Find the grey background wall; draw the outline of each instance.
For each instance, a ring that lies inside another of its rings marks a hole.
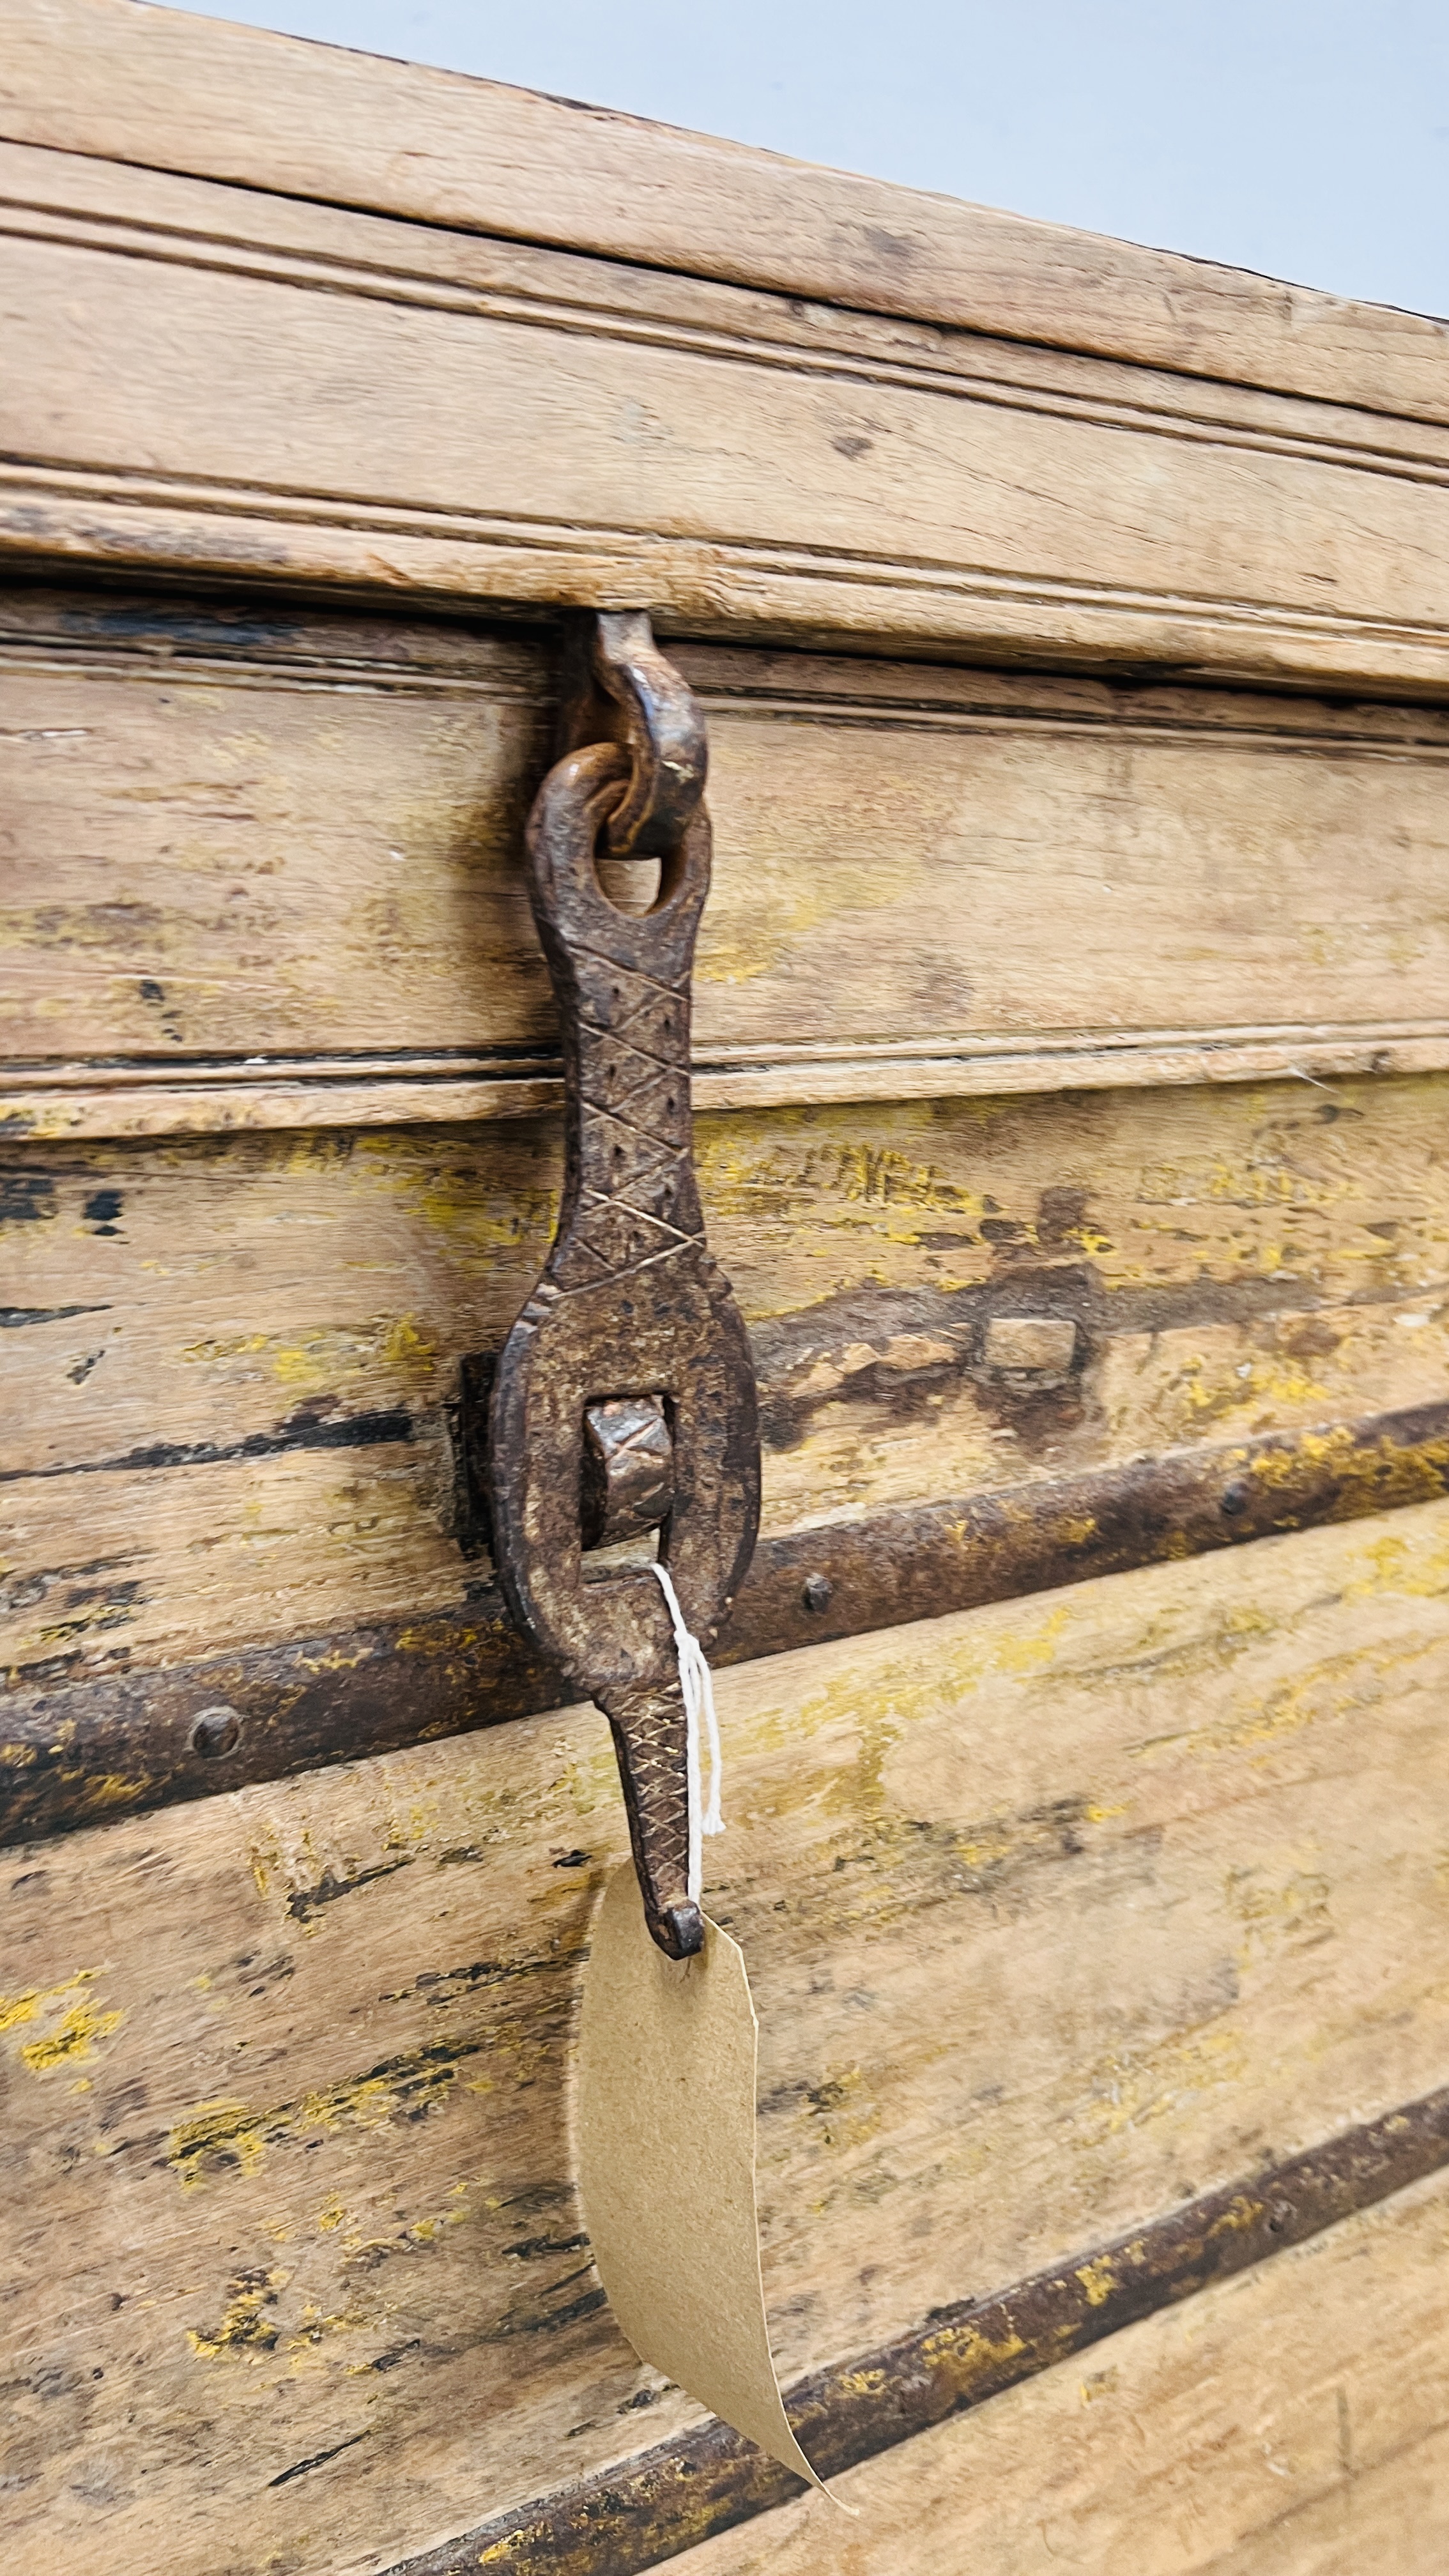
[[[1449,315],[1449,0],[726,0],[265,0],[241,0],[203,13],[543,89],[914,185],[1438,315]]]

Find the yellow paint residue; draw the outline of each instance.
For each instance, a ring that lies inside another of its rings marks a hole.
[[[85,1966],[61,1983],[48,1989],[29,1989],[0,2000],[0,2034],[28,2026],[64,2008],[57,2026],[20,2047],[19,2056],[31,2073],[42,2077],[67,2064],[86,2060],[94,2043],[111,2035],[125,2019],[122,2011],[102,2012],[95,2010],[84,1994],[103,1971]]]
[[[266,1334],[255,1333],[219,1339],[208,1339],[183,1346],[179,1355],[183,1362],[206,1364],[227,1358],[259,1354],[268,1348],[274,1337]]]
[[[1009,1858],[1018,1847],[1018,1838],[1009,1833],[1003,1833],[987,1838],[978,1834],[970,1839],[962,1838],[957,1845],[958,1856],[970,1870],[979,1871],[992,1867]]]
[[[339,1644],[319,1653],[298,1656],[298,1668],[311,1676],[355,1669],[367,1659],[367,1649],[360,1647],[349,1649]],[[476,1642],[471,1634],[464,1641],[467,1645]]]
[[[1005,1634],[994,1641],[991,1661],[996,1670],[1003,1673],[1025,1673],[1045,1667],[1054,1661],[1057,1640],[1068,1623],[1070,1614],[1066,1606],[1060,1606],[1025,1633]]]
[[[851,2148],[864,2143],[879,2132],[881,2121],[880,2106],[865,2089],[865,2079],[860,2066],[851,2066],[826,2077],[806,2094],[809,2117],[820,2122],[816,2133],[828,2148]]]
[[[1227,1377],[1207,1373],[1202,1357],[1194,1355],[1181,1362],[1180,1377],[1188,1415],[1195,1424],[1219,1422],[1249,1410],[1253,1415],[1252,1429],[1271,1427],[1271,1417],[1262,1408],[1275,1408],[1284,1413],[1296,1413],[1309,1404],[1329,1409],[1335,1402],[1330,1388],[1296,1361],[1258,1351],[1237,1364]],[[1304,1454],[1305,1442],[1297,1443],[1299,1458]],[[1261,1462],[1251,1460],[1244,1463],[1254,1470]]]
[[[702,1120],[696,1135],[701,1189],[712,1215],[774,1219],[793,1224],[807,1217],[830,1227],[854,1221],[842,1212],[863,1207],[925,1217],[955,1217],[977,1227],[986,1209],[979,1193],[950,1179],[938,1164],[925,1162],[888,1144],[819,1129],[807,1113],[775,1113],[763,1144],[750,1124],[726,1119]],[[915,1229],[900,1238],[914,1243]]]
[[[371,1336],[323,1331],[294,1342],[274,1342],[270,1355],[271,1370],[280,1385],[296,1393],[331,1393],[339,1379],[353,1374],[377,1348]]]
[[[185,2188],[195,2188],[205,2178],[207,2157],[218,2155],[249,2173],[260,2163],[266,2143],[263,2115],[254,2114],[244,2103],[225,2099],[202,2104],[190,2118],[174,2126],[168,2139],[166,2156]]]
[[[1099,1525],[1094,1515],[1067,1516],[1057,1523],[1055,1535],[1060,1544],[1076,1547],[1086,1545],[1097,1533]]]
[[[234,2277],[232,2295],[220,2323],[208,2329],[187,2330],[187,2340],[197,2357],[214,2361],[228,2354],[273,2351],[278,2340],[278,2326],[266,2312],[274,2306],[291,2275],[285,2273],[259,2272]]]
[[[505,1194],[482,1189],[477,1175],[444,1171],[428,1177],[415,1199],[418,1215],[429,1230],[450,1239],[450,1253],[463,1255],[465,1268],[532,1243],[541,1253],[555,1227],[560,1202],[558,1191],[525,1184]],[[409,1173],[400,1183],[411,1195],[417,1185]]]
[[[21,2059],[33,2074],[43,2077],[74,2061],[87,2059],[95,2042],[110,2036],[122,2025],[125,2017],[122,2011],[98,2012],[83,2004],[72,2007],[55,2031],[23,2046],[20,2051]]]
[[[1090,2306],[1097,2307],[1104,2305],[1117,2285],[1114,2267],[1110,2258],[1101,2256],[1076,2269],[1076,2276],[1083,2286]]]
[[[181,1357],[189,1363],[213,1367],[232,1360],[261,1359],[280,1386],[296,1394],[334,1393],[351,1382],[368,1378],[381,1364],[408,1385],[429,1383],[436,1369],[436,1348],[410,1312],[400,1316],[372,1319],[353,1328],[333,1325],[285,1337],[276,1334],[256,1333],[200,1340],[184,1347]]]
[[[1308,1669],[1259,1700],[1235,1707],[1224,1720],[1182,1738],[1183,1748],[1194,1756],[1229,1751],[1269,1750],[1305,1728],[1326,1721],[1331,1722],[1366,1705],[1366,1690],[1389,1676],[1401,1674],[1421,1658],[1434,1653],[1436,1641],[1430,1637],[1372,1651],[1346,1652]]]
[[[1265,2205],[1243,2193],[1236,2194],[1228,2208],[1213,2221],[1207,2231],[1209,2238],[1226,2234],[1249,2232],[1262,2220]]]
[[[841,2374],[841,2385],[851,2393],[864,2397],[877,2396],[890,2385],[890,2373],[880,2368],[861,2368]]]
[[[404,1653],[419,1653],[434,1656],[450,1656],[465,1652],[478,1642],[478,1631],[449,1628],[434,1632],[412,1628],[399,1631],[396,1638],[397,1650]]]
[[[437,1347],[420,1328],[413,1315],[405,1314],[393,1320],[384,1337],[381,1353],[389,1366],[410,1382],[430,1379],[436,1373]]]
[[[126,1805],[143,1796],[151,1784],[146,1775],[130,1778],[113,1775],[80,1775],[67,1772],[62,1776],[68,1781],[82,1779],[87,1804],[95,1809]]]
[[[1120,2373],[1117,2367],[1113,2366],[1079,2383],[1079,2398],[1082,2405],[1087,2406],[1113,2393],[1119,2384]]]
[[[288,2354],[289,2373],[294,2379],[319,2366],[319,2346],[332,2337],[366,2331],[376,2320],[353,2309],[326,2313],[310,2299],[302,2309],[295,2328],[287,2333],[282,2347]]]
[[[1083,2130],[1095,2146],[1128,2130],[1189,2109],[1193,2097],[1223,2085],[1241,2083],[1247,2070],[1244,2042],[1237,2030],[1208,2027],[1174,2035],[1135,2059],[1110,2058],[1093,2069],[1093,2085],[1099,2099]]]
[[[1242,1465],[1258,1485],[1273,1492],[1301,1479],[1303,1464],[1351,1472],[1355,1457],[1352,1432],[1341,1425],[1327,1434],[1308,1430],[1297,1433],[1291,1449],[1243,1458]]]
[[[297,2139],[310,2128],[334,2133],[349,2127],[374,2128],[404,2109],[411,2115],[444,2103],[458,2075],[457,2058],[436,2042],[388,2063],[385,2067],[259,2113],[241,2101],[225,2099],[204,2104],[170,2131],[166,2157],[184,2189],[193,2189],[231,2169],[254,2173],[269,2146]]]
[[[992,2339],[971,2326],[944,2330],[923,2340],[922,2359],[928,2370],[934,2361],[945,2363],[959,2386],[966,2390],[977,2377],[992,2376],[1004,2365],[1024,2355],[1029,2348],[1023,2338],[1013,2333],[999,2339]]]
[[[469,2214],[468,2207],[464,2204],[418,2218],[405,2232],[408,2240],[419,2244],[431,2244],[446,2230],[465,2222]],[[452,2190],[466,2192],[467,2185],[454,2185]]]
[[[1371,1571],[1344,1589],[1348,1600],[1364,1599],[1380,1592],[1420,1598],[1440,1598],[1449,1587],[1449,1543],[1442,1543],[1426,1551],[1414,1547],[1398,1534],[1387,1534],[1369,1544],[1365,1551]]]
[[[1245,1972],[1260,1951],[1272,1951],[1288,1941],[1315,1943],[1332,1933],[1329,1882],[1313,1871],[1295,1871],[1279,1882],[1268,1881],[1258,1869],[1229,1871],[1225,1891],[1226,1904],[1244,1926],[1246,1937],[1238,1952],[1238,1967]]]

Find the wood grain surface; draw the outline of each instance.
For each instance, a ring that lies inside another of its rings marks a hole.
[[[688,2576],[856,2576],[887,2565],[895,2576],[938,2576],[968,2563],[983,2576],[1046,2576],[1064,2566],[1083,2576],[1209,2576],[1357,2576],[1377,2562],[1412,2576],[1438,2576],[1449,2547],[1449,2344],[1441,2287],[1449,2243],[1449,2181],[1441,2174],[1276,2261],[1124,2331],[1110,2343],[845,2476],[841,2492],[861,2518],[854,2526],[818,2503],[789,2506],[671,2561]]]
[[[896,1507],[761,1538],[712,1661],[731,1665],[1243,1546],[1289,1533],[1393,1514],[1449,1495],[1449,1399],[1248,1441],[1210,1442],[1117,1466]],[[0,1845],[294,1776],[320,1766],[385,1754],[553,1709],[574,1695],[558,1667],[525,1644],[496,1580],[479,1575],[459,1604],[277,1641],[184,1651],[161,1667],[115,1660],[79,1674],[20,1679],[0,1700]],[[647,1560],[627,1541],[612,1563],[637,1568]]]
[[[717,866],[695,988],[704,1213],[751,1328],[765,1412],[765,1526],[777,1541],[952,1497],[1066,1496],[1083,1477],[1442,1403],[1447,1339],[1449,337],[1444,326],[833,174],[588,109],[113,0],[0,0],[0,557],[2,1664],[15,1691],[147,1678],[227,1653],[455,1629],[491,1573],[458,1459],[463,1361],[496,1349],[539,1265],[557,1205],[557,1041],[522,885],[521,819],[547,758],[560,607],[650,606],[708,711]],[[602,2303],[570,2183],[568,2049],[594,1894],[625,1843],[604,1721],[577,1708],[141,1815],[109,1772],[92,1784],[103,1825],[6,1854],[0,2061],[6,2084],[4,2556],[52,2576],[371,2576],[700,2427],[697,2410],[632,2359]],[[1093,2251],[1444,2086],[1449,1505],[1439,1501],[785,1654],[720,1676],[729,1768],[712,1906],[747,1949],[761,2012],[765,2283],[784,2376],[855,2366],[1053,2265],[1094,2286]],[[850,2474],[865,2523],[785,2509],[691,2554],[700,2576],[1093,2570],[1332,2576],[1443,2559],[1442,2177]]]
[[[1444,1392],[1448,1213],[1440,1077],[1339,1085],[1298,1084],[734,1114],[700,1121],[697,1142],[707,1227],[750,1326],[763,1394],[765,1530],[805,1529],[898,1504],[999,1489],[1172,1450],[1434,1403]],[[450,1416],[464,1354],[498,1348],[541,1265],[556,1211],[558,1130],[518,1122],[491,1127],[23,1145],[4,1156],[0,1357],[6,1381],[3,1662],[17,1687],[168,1663],[245,1642],[315,1635],[461,1604],[487,1562],[463,1551]],[[1000,1324],[1041,1315],[1072,1328],[1066,1367],[1019,1371],[989,1337]]]
[[[716,858],[695,978],[697,1093],[703,1106],[910,1097],[1409,1069],[1449,1063],[1449,712],[696,646],[674,648],[708,715]],[[558,651],[547,637],[458,622],[347,619],[279,605],[12,590],[0,600],[0,787],[11,855],[1,905],[0,1088],[8,1137],[516,1115],[557,1099],[557,1027],[526,895],[522,819],[546,763]]]
[[[786,2392],[790,2420],[830,2482],[1048,2371],[1055,2374],[1127,2328],[1267,2262],[1442,2172],[1449,2154],[1449,2087],[1213,2192],[986,2298],[932,2310],[916,2332],[810,2374]],[[439,2548],[412,2555],[389,2576],[470,2576],[481,2566],[505,2576],[632,2576],[791,2501],[806,2483],[715,2421],[504,2514],[487,2518]],[[914,2473],[934,2480],[929,2521],[946,2523],[951,2502],[939,2455],[927,2444],[914,2453]],[[753,2535],[762,2553],[795,2535],[777,2525]],[[1112,2384],[1110,2365],[1079,2384],[1100,2389]],[[1143,2539],[1156,2538],[1150,2488]]]
[[[686,633],[883,643],[888,649],[1431,696],[1449,687],[1443,579],[1449,556],[1449,424],[1365,410],[1353,392],[1319,402],[812,306],[798,299],[490,244],[424,228],[10,144],[0,146],[0,247],[9,361],[0,398],[0,551],[21,569],[38,562],[512,604],[650,606]],[[1442,377],[1445,326],[1425,326]]]
[[[410,222],[520,238],[863,309],[1033,341],[1442,421],[1449,417],[1443,324],[1199,261],[808,165],[605,110],[119,0],[4,0],[0,132],[33,144],[401,216]]]
[[[728,1823],[710,1901],[748,1953],[762,2020],[761,2168],[768,2303],[785,2376],[885,2339],[1427,2090],[1443,2076],[1442,1875],[1449,1824],[1436,1749],[1446,1674],[1448,1504],[1361,1524],[821,1649],[722,1677]],[[579,1711],[54,1842],[8,1858],[5,2056],[13,2159],[6,2375],[16,2399],[2,2512],[11,2555],[79,2576],[104,2536],[109,2573],[213,2570],[220,2528],[236,2575],[374,2568],[657,2442],[696,2417],[633,2361],[601,2306],[570,2192],[564,2069],[591,1894],[624,1845],[604,1721]],[[1313,2373],[1285,2360],[1285,2403],[1310,2405]],[[1237,2473],[1206,2481],[1204,2512],[1227,2512]],[[1396,2293],[1384,2295],[1375,2332],[1392,2355]]]

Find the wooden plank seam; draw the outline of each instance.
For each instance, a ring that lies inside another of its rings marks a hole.
[[[1448,2086],[1188,2205],[995,2295],[935,2312],[914,2332],[877,2350],[811,2373],[784,2392],[794,2429],[822,2476],[833,2477],[1111,2337],[1123,2328],[1297,2245],[1449,2164]],[[729,2429],[712,2421],[684,2438],[617,2464],[572,2487],[486,2520],[457,2540],[394,2565],[387,2576],[473,2576],[481,2566],[505,2576],[633,2576],[803,2493],[803,2483]]]
[[[1449,1400],[1359,1420],[1161,1456],[1059,1479],[915,1505],[762,1540],[714,1662],[729,1665],[1320,1526],[1428,1503],[1449,1491]],[[562,1705],[569,1694],[516,1634],[495,1586],[480,1578],[460,1609],[204,1658],[184,1665],[73,1680],[63,1659],[52,1672],[17,1674],[0,1699],[0,1845],[466,1732]],[[329,1443],[370,1426],[319,1424],[315,1436]],[[118,1467],[175,1464],[170,1450],[114,1462]],[[407,1416],[382,1424],[396,1438]]]

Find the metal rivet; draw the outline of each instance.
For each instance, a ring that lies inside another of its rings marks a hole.
[[[808,1612],[822,1613],[829,1605],[833,1596],[833,1584],[823,1573],[813,1572],[807,1577],[802,1590],[803,1605]]]
[[[209,1757],[222,1757],[234,1751],[241,1739],[243,1720],[239,1712],[224,1703],[206,1709],[199,1713],[192,1725],[189,1741],[192,1752]]]

